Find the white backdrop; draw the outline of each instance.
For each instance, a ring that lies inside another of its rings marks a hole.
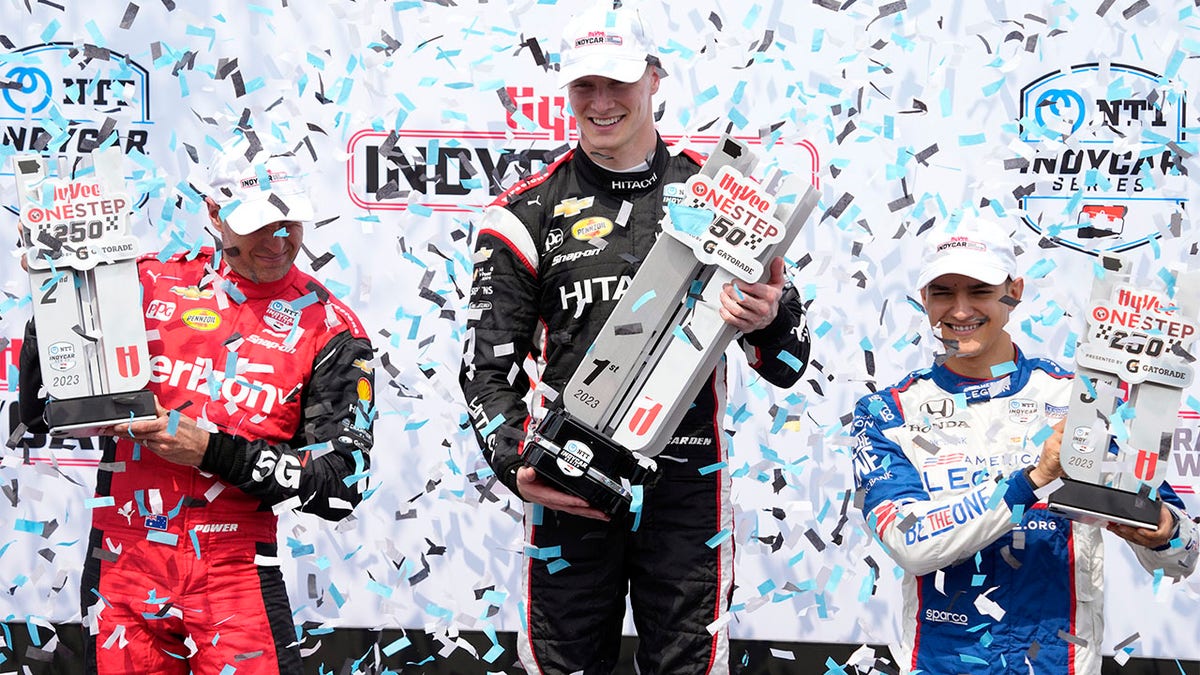
[[[900,571],[870,539],[852,502],[851,445],[842,426],[857,397],[931,361],[930,335],[914,297],[917,232],[977,212],[1004,219],[1016,230],[1031,291],[1010,326],[1026,352],[1068,360],[1096,250],[1127,249],[1145,280],[1192,256],[1198,235],[1183,207],[1197,189],[1169,169],[1195,170],[1194,114],[1184,103],[1200,52],[1193,2],[929,2],[697,0],[691,3],[644,2],[669,73],[660,92],[662,132],[702,150],[723,128],[759,141],[766,161],[813,177],[824,193],[821,207],[790,253],[815,337],[813,361],[800,386],[784,392],[761,383],[732,355],[729,428],[736,431],[732,460],[738,509],[734,636],[778,641],[890,642],[896,634]],[[301,263],[349,303],[371,329],[379,353],[372,497],[337,528],[305,515],[284,518],[280,539],[297,622],[314,619],[324,626],[411,627],[440,632],[518,628],[519,505],[502,488],[485,495],[475,474],[484,464],[471,434],[457,379],[470,267],[470,220],[497,190],[572,140],[555,74],[542,68],[558,49],[558,30],[580,1],[447,2],[100,2],[0,0],[0,203],[15,205],[10,155],[30,147],[39,127],[54,135],[78,122],[64,150],[76,155],[80,141],[118,131],[135,193],[148,195],[135,226],[148,251],[207,241],[197,203],[184,184],[193,167],[240,125],[301,155],[311,170],[321,223],[309,227]],[[87,444],[28,438],[29,450],[5,450],[0,476],[0,615],[9,620],[78,620],[78,569],[85,554],[96,452]],[[1135,633],[1134,655],[1200,659],[1195,611],[1200,579],[1155,585],[1121,546],[1110,543],[1106,653]],[[15,351],[29,310],[28,283],[12,255],[0,267],[0,415],[15,405]],[[1200,392],[1180,413],[1169,479],[1200,514]],[[1088,213],[1112,213],[1121,232],[1101,238],[1083,236],[1079,218]],[[15,231],[15,215],[2,212],[0,230]],[[1065,145],[1049,134],[1075,130]]]

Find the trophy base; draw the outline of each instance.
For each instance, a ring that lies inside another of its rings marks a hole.
[[[51,400],[46,404],[45,417],[52,436],[88,437],[97,435],[100,429],[119,423],[154,419],[157,412],[153,393],[146,389],[130,392],[114,393],[68,399]]]
[[[627,515],[632,501],[631,485],[650,484],[657,478],[657,464],[652,460],[628,450],[575,419],[562,408],[549,412],[536,429],[524,452],[524,461],[544,479],[564,491],[582,498],[615,519]]]
[[[1079,481],[1063,478],[1063,486],[1051,494],[1049,500],[1049,510],[1073,520],[1096,525],[1102,525],[1113,522],[1151,530],[1157,529],[1160,515],[1161,503],[1144,495]]]

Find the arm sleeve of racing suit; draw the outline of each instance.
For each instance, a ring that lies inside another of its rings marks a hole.
[[[1161,547],[1153,549],[1133,544],[1129,544],[1140,564],[1148,571],[1152,573],[1159,569],[1168,577],[1178,580],[1191,575],[1197,567],[1197,559],[1200,554],[1200,527],[1185,512],[1183,502],[1168,484],[1164,483],[1159,487],[1159,495],[1175,520],[1175,527],[1171,541]]]
[[[43,382],[38,353],[37,337],[34,322],[31,318],[27,323],[19,357],[18,400],[20,421],[26,426],[27,430],[33,433],[48,433],[48,427],[44,418],[46,399],[41,396]]]
[[[790,283],[785,286],[776,316],[771,323],[761,329],[742,336],[740,341],[746,353],[749,364],[770,383],[781,388],[791,387],[797,382],[807,366],[811,345],[803,308],[798,293]]]
[[[854,459],[856,490],[861,492],[864,517],[888,553],[907,572],[919,576],[944,568],[975,554],[1013,528],[1014,511],[1030,508],[1037,500],[1032,485],[1022,470],[995,482],[988,480],[968,490],[932,495],[926,490],[919,471],[899,445],[885,435],[884,429],[903,424],[902,414],[898,407],[886,401],[880,393],[859,400],[853,417],[852,430],[856,440]]]
[[[530,412],[524,399],[531,386],[521,367],[526,357],[533,352],[537,323],[539,319],[536,276],[537,250],[527,227],[507,208],[492,205],[483,214],[474,258],[475,266],[463,367],[460,373],[460,383],[483,454],[502,483],[518,496],[515,473],[522,463],[521,453]]]
[[[369,453],[373,443],[373,374],[368,364],[373,357],[370,341],[346,331],[335,335],[319,352],[314,360],[312,377],[302,396],[302,414],[300,427],[290,443],[272,443],[262,440],[252,440],[222,432],[210,433],[208,446],[200,468],[217,475],[227,482],[273,506],[297,496],[300,501],[299,509],[331,521],[343,519],[362,500],[369,468]]]

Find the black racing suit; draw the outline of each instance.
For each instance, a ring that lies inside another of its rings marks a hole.
[[[733,542],[729,471],[711,468],[727,458],[721,427],[726,407],[723,365],[710,377],[657,461],[664,475],[647,493],[637,530],[530,505],[526,512],[525,619],[519,645],[523,665],[533,673],[611,672],[617,660],[627,587],[640,640],[637,661],[642,672],[667,673],[727,672],[728,640],[726,631],[706,629],[727,611],[732,585]],[[465,360],[460,380],[486,458],[503,483],[516,493],[515,475],[532,418],[525,400],[532,383],[521,367],[530,355],[543,367],[534,405],[546,404],[545,394],[562,391],[661,231],[664,185],[683,183],[700,169],[698,159],[687,153],[672,156],[660,138],[648,169],[616,174],[597,165],[575,149],[538,175],[512,188],[486,211],[478,228]],[[786,388],[798,380],[810,350],[798,300],[788,299],[769,326],[741,338],[751,365],[772,383]]]

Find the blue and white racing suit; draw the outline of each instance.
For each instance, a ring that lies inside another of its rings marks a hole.
[[[1100,673],[1103,631],[1103,530],[1052,514],[1040,503],[1024,469],[1037,463],[1048,428],[1066,416],[1073,376],[1049,360],[1027,358],[1016,349],[1015,371],[990,381],[966,378],[941,365],[914,372],[895,386],[859,399],[851,426],[856,439],[855,477],[867,521],[893,559],[905,570],[901,644],[895,656],[906,673]],[[1177,579],[1191,573],[1197,561],[1197,527],[1182,510],[1183,503],[1165,483],[1158,491],[1178,520],[1174,540],[1159,551],[1132,545],[1141,566]]]

